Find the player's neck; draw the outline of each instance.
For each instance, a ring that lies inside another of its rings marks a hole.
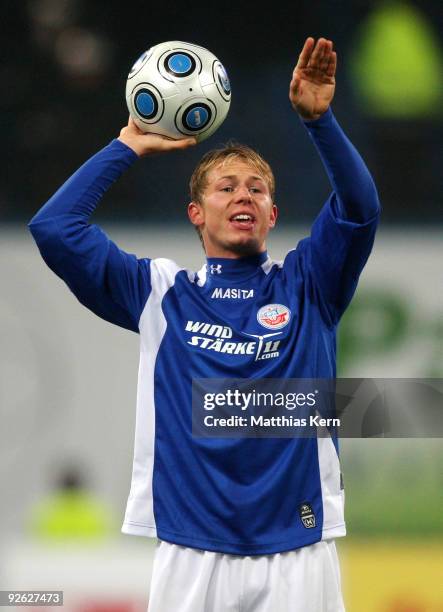
[[[259,267],[263,265],[268,258],[267,250],[253,255],[238,258],[214,257],[207,257],[207,271],[215,280],[219,280],[231,278],[236,278],[255,273]]]

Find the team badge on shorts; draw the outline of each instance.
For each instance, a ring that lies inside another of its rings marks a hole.
[[[280,304],[268,304],[259,309],[257,316],[257,320],[262,326],[268,329],[280,329],[284,327],[289,323],[291,316],[291,312],[287,306]]]
[[[314,528],[316,523],[314,514],[312,508],[310,504],[305,502],[300,507],[299,511],[301,519],[305,528],[309,529],[310,528]]]

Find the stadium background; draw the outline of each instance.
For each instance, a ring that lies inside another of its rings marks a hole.
[[[231,80],[233,96],[229,117],[215,135],[194,150],[140,161],[115,185],[94,217],[122,247],[141,256],[166,256],[197,270],[203,257],[196,235],[186,221],[187,179],[202,153],[231,137],[256,147],[275,169],[280,220],[268,244],[272,256],[278,259],[305,234],[330,189],[317,155],[289,105],[287,93],[291,71],[306,35],[332,38],[338,53],[337,89],[333,107],[339,121],[363,155],[375,177],[383,205],[382,223],[376,244],[353,303],[343,319],[340,340],[340,375],[361,377],[441,377],[443,369],[441,206],[442,67],[441,6],[440,1],[400,2],[335,0],[297,3],[290,11],[227,3],[189,8],[176,5],[75,0],[31,0],[21,3],[5,2],[6,26],[3,33],[1,117],[3,141],[3,175],[0,187],[0,260],[2,287],[0,302],[1,361],[0,378],[0,589],[64,588],[69,609],[121,612],[146,608],[151,545],[143,539],[117,535],[130,484],[138,352],[137,337],[104,323],[82,308],[42,263],[25,226],[36,210],[83,161],[117,135],[127,118],[124,90],[126,76],[133,62],[147,47],[165,40],[187,40],[207,47],[223,61]],[[432,612],[443,609],[441,574],[443,563],[443,446],[440,439],[343,440],[342,457],[347,499],[348,536],[340,544],[345,595],[349,610],[393,612]],[[49,504],[59,474],[73,466],[82,474],[92,499],[84,498],[83,510],[101,518],[102,530],[94,522],[60,526],[66,537],[56,538],[57,521]],[[69,537],[68,532],[84,529],[86,536]]]

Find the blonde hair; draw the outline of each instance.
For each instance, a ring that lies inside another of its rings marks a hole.
[[[235,160],[240,160],[254,167],[257,171],[264,179],[268,186],[272,199],[274,199],[275,191],[275,179],[271,167],[258,153],[248,146],[232,141],[230,141],[220,148],[209,151],[202,158],[196,167],[190,179],[190,193],[192,201],[202,203],[202,197],[207,185],[209,172],[219,165],[223,166]]]

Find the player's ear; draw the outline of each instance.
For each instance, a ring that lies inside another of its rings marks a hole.
[[[194,226],[201,226],[204,222],[204,211],[203,207],[199,202],[191,201],[188,205],[188,215],[189,219]]]
[[[274,203],[273,203],[271,208],[271,212],[269,222],[269,228],[271,229],[275,226],[278,215],[278,209],[276,204]]]

